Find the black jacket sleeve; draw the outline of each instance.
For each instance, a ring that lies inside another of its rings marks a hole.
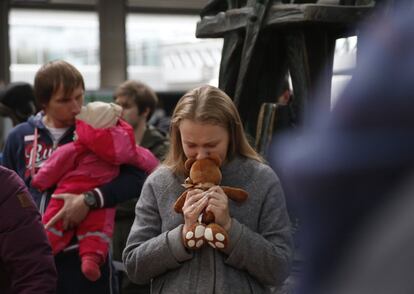
[[[109,183],[102,186],[98,188],[99,192],[101,193],[99,201],[98,207],[113,207],[121,203],[134,198],[138,198],[141,192],[142,187],[147,175],[146,173],[138,169],[133,166],[127,165],[120,166],[121,167],[119,176]]]

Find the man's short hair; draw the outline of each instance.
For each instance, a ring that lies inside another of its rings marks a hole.
[[[65,95],[70,95],[77,87],[81,86],[85,89],[84,81],[81,74],[74,66],[63,60],[55,60],[45,64],[36,72],[34,83],[34,90],[37,103],[40,108],[44,108],[49,102],[52,96],[59,88],[62,84]]]
[[[139,81],[132,80],[128,80],[121,84],[116,90],[114,96],[115,98],[119,96],[125,96],[133,99],[138,109],[138,114],[143,113],[148,107],[149,113],[147,117],[147,121],[151,117],[158,103],[158,98],[155,92],[147,85]]]

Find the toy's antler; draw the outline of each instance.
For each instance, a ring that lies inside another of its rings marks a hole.
[[[234,201],[235,201],[239,203],[243,202],[247,199],[248,195],[248,194],[245,190],[238,188],[231,187],[225,186],[221,186],[221,187],[227,196]]]
[[[195,158],[188,158],[185,163],[184,165],[186,170],[188,170],[189,171],[192,165],[196,160]]]
[[[220,167],[222,162],[220,158],[217,154],[211,154],[209,158],[215,162],[217,166],[219,166]]]
[[[188,193],[188,190],[187,190],[183,192],[175,202],[174,205],[174,211],[178,213],[182,213],[182,209],[184,205],[187,193]]]

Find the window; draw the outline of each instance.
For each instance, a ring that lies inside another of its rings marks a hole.
[[[333,70],[332,82],[331,105],[334,105],[337,99],[344,89],[352,77],[352,72],[356,65],[357,38],[356,36],[351,37],[338,39],[336,41]]]
[[[222,39],[197,39],[195,35],[196,27],[199,16],[184,15],[168,15],[131,13],[127,17],[126,25],[128,64],[128,78],[137,79],[147,83],[159,91],[170,91],[175,90],[184,91],[204,83],[214,83],[217,79],[221,57]]]
[[[91,89],[98,88],[99,74],[99,32],[98,17],[96,13],[92,12],[69,12],[22,9],[12,9],[9,16],[10,28],[11,74],[11,81],[25,81],[33,83],[34,74],[41,65],[49,61],[57,59],[63,59],[75,65],[82,73],[85,79],[86,87]]]
[[[185,15],[145,14],[129,13],[126,19],[127,63],[128,78],[141,80],[147,83],[157,91],[185,91],[201,84],[210,83],[217,84],[223,39],[198,39],[194,36],[199,16]],[[99,21],[97,12],[68,12],[52,10],[12,9],[10,15],[11,81],[24,81],[32,83],[35,73],[42,64],[55,59],[64,59],[77,67],[84,77],[87,90],[99,90],[100,69],[99,54]]]

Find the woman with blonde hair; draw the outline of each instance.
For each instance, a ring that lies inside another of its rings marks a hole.
[[[288,276],[292,252],[292,243],[289,218],[287,214],[283,192],[278,178],[249,144],[245,136],[238,112],[231,99],[220,89],[210,86],[203,86],[187,92],[178,102],[172,116],[170,131],[170,150],[162,166],[150,175],[146,181],[136,208],[136,217],[123,256],[128,275],[135,283],[142,284],[152,281],[152,293],[268,293],[271,287],[278,286]],[[187,159],[202,159],[215,155],[221,159],[222,185],[241,188],[248,192],[248,199],[241,205],[229,200],[220,186],[214,186],[206,191],[195,189],[188,192],[181,214],[175,213],[172,208],[176,200],[184,190],[182,186],[188,174],[184,164]],[[200,214],[205,209],[215,214],[215,222],[226,230],[229,238],[228,246],[224,250],[205,245],[197,250],[190,250],[184,241],[184,236],[197,221]]]

